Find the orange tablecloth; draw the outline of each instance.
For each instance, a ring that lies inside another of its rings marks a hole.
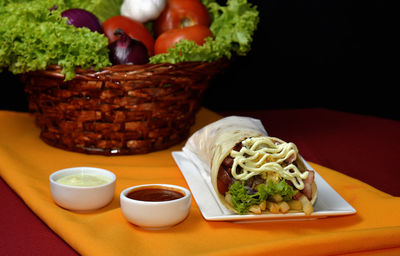
[[[126,187],[147,183],[169,183],[188,187],[183,177],[171,156],[171,151],[180,150],[182,144],[167,150],[144,155],[109,157],[87,155],[64,151],[48,146],[39,139],[39,131],[34,125],[33,119],[26,113],[0,111],[0,175],[40,218],[78,252],[85,255],[194,255],[198,254],[217,255],[232,255],[278,253],[282,255],[324,255],[358,253],[362,252],[368,254],[385,252],[396,256],[400,251],[400,199],[381,192],[366,184],[330,169],[311,163],[318,172],[339,194],[357,210],[357,214],[349,216],[336,217],[307,221],[252,223],[208,222],[204,220],[194,200],[188,218],[182,223],[170,229],[161,231],[147,231],[130,224],[124,219],[119,207],[119,194]],[[74,166],[92,166],[108,169],[114,172],[118,178],[113,202],[104,208],[91,213],[76,213],[60,208],[52,201],[48,184],[48,177],[53,171]],[[198,114],[195,129],[220,118],[215,114],[203,108]]]

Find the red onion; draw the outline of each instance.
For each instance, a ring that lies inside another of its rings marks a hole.
[[[148,63],[149,59],[147,48],[145,47],[143,43],[130,37],[120,29],[116,29],[114,33],[115,35],[120,36],[118,40],[115,41],[109,45],[110,53],[110,60],[114,65],[123,64],[128,64],[137,65],[144,64]]]
[[[68,22],[66,22],[70,25],[74,25],[76,27],[86,27],[90,29],[91,31],[95,32],[95,31],[101,34],[103,33],[103,29],[101,24],[98,18],[93,14],[92,13],[82,9],[75,8],[73,9],[68,9],[61,13],[62,17],[66,17],[68,18]]]

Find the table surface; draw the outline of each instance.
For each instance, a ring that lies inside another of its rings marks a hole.
[[[400,122],[376,117],[353,114],[317,108],[318,109],[300,109],[220,112],[224,116],[233,115],[250,116],[260,119],[263,123],[270,136],[278,137],[286,141],[294,142],[298,147],[300,152],[305,159],[335,170],[362,181],[382,191],[395,196],[400,196],[400,192],[397,187],[400,180],[396,174],[400,171],[397,164],[400,157]],[[55,251],[59,255],[77,255],[77,253],[35,215],[1,178],[0,183],[0,204],[3,209],[0,214],[0,251],[10,255],[22,255],[29,251],[36,255],[53,255]]]

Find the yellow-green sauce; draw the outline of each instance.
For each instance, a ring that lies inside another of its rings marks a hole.
[[[285,160],[294,157],[296,158],[298,154],[298,150],[295,144],[286,142],[276,138],[264,136],[259,137],[251,137],[241,142],[243,146],[240,151],[232,150],[230,154],[234,159],[231,171],[233,177],[238,180],[246,180],[258,174],[265,175],[268,173],[275,173],[287,180],[291,181],[296,188],[300,190],[304,189],[304,184],[303,180],[307,178],[309,172],[307,170],[303,173],[293,164],[282,164]],[[240,173],[236,170],[238,166],[242,167]]]
[[[112,180],[108,177],[101,175],[100,175],[80,173],[78,174],[73,174],[62,177],[56,180],[56,182],[61,184],[73,186],[86,187],[96,186],[103,185],[111,181]]]

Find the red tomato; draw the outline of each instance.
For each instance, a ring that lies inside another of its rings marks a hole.
[[[154,47],[155,54],[167,53],[168,48],[172,47],[176,43],[183,39],[191,40],[195,42],[199,45],[204,44],[205,38],[214,36],[213,35],[209,28],[203,25],[196,25],[192,26],[169,30],[160,35],[156,40],[155,45],[155,49]]]
[[[164,32],[171,29],[181,28],[185,27],[200,24],[198,25],[210,26],[210,16],[206,7],[198,0],[167,0],[167,4],[164,10],[156,20],[154,24],[154,30],[156,35],[160,35]]]
[[[152,35],[148,29],[141,23],[127,17],[123,16],[114,16],[105,21],[103,24],[104,33],[108,38],[110,43],[116,41],[119,37],[114,35],[114,31],[118,28],[122,29],[123,31],[131,37],[143,43],[146,47],[148,51],[149,56],[152,56],[154,52],[154,39]]]

